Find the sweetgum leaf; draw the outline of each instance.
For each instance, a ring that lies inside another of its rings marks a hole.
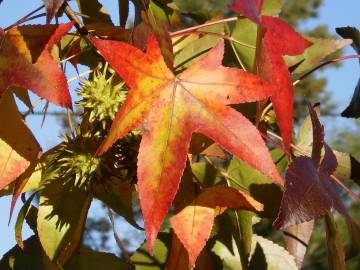
[[[310,115],[313,125],[313,146],[312,157],[297,157],[290,166],[286,174],[286,178],[285,191],[282,200],[278,216],[274,223],[274,228],[283,228],[292,225],[310,221],[324,215],[334,208],[346,217],[348,217],[347,211],[341,199],[336,185],[330,176],[334,173],[338,164],[335,156],[330,147],[324,141],[324,137],[323,128],[316,113],[309,104]],[[320,163],[321,151],[324,144],[325,153],[323,158]]]
[[[47,256],[53,261],[63,265],[74,255],[80,244],[87,215],[88,210],[91,202],[91,196],[87,194],[82,190],[71,187],[72,183],[64,185],[59,180],[46,185],[40,197],[37,224],[38,235],[42,246]]]
[[[285,57],[286,62],[288,66],[295,66],[296,67],[292,73],[297,74],[302,73],[314,67],[319,64],[319,62],[331,54],[344,47],[351,44],[351,40],[347,39],[343,40],[333,39],[323,39],[310,37],[306,37],[306,39],[313,43],[312,45],[305,50],[302,54],[295,56]],[[297,66],[296,65],[299,63],[301,63]]]
[[[304,38],[293,29],[290,25],[278,18],[269,16],[260,16],[260,24],[265,32],[262,41],[261,48],[257,62],[257,68],[256,72],[265,80],[274,85],[277,89],[276,94],[271,97],[271,99],[277,118],[285,147],[288,151],[290,148],[291,138],[293,126],[293,106],[294,95],[292,83],[288,68],[283,57],[284,55],[294,56],[303,53],[305,49],[309,47],[312,43]],[[256,6],[259,11],[258,4],[260,1],[252,1],[252,3],[248,0],[238,0],[233,3],[242,9],[237,10],[244,12],[244,15],[253,20],[253,13],[246,9],[251,6],[254,11]]]
[[[252,21],[248,20],[237,20],[233,29],[232,28],[231,36],[236,40],[252,46],[256,48],[257,33],[259,25]],[[255,55],[255,48],[248,47],[232,42],[231,46],[232,45],[234,52],[239,60],[246,70],[252,71],[254,63]],[[278,16],[281,9],[281,0],[264,0],[263,5],[261,11],[261,15],[274,16]],[[234,1],[234,5],[237,2],[241,1]]]
[[[277,244],[262,237],[254,234],[252,238],[252,242],[251,261],[248,267],[250,269],[258,269],[281,270],[279,269],[297,270],[297,268],[293,256],[290,255],[287,250]],[[240,262],[239,253],[234,244],[231,252],[221,241],[217,241],[213,248],[212,251],[222,259],[225,267],[227,267],[223,269],[237,270],[242,269]]]
[[[188,253],[189,257],[189,266],[193,266],[199,254],[205,245],[210,236],[211,231],[215,217],[223,212],[228,208],[249,210],[252,211],[259,211],[263,209],[261,204],[256,201],[249,196],[235,189],[223,186],[216,186],[214,187],[206,188],[192,203],[170,219],[170,222],[177,236],[184,246]]]
[[[262,49],[260,55],[260,59],[258,67],[260,76],[277,87],[277,92],[271,98],[285,146],[289,150],[293,125],[293,109],[294,95],[292,83],[289,71],[283,57],[285,55],[297,55],[303,53],[305,49],[311,45],[312,43],[305,39],[291,28],[287,23],[277,18],[266,16],[262,16],[262,26],[266,29],[262,44]]]
[[[234,12],[239,13],[244,16],[250,19],[256,23],[259,24],[261,23],[261,19],[260,16],[259,11],[261,7],[259,7],[260,1],[261,0],[235,0],[230,6],[229,4],[229,9],[233,11]]]
[[[2,189],[9,184],[15,180],[19,176],[23,173],[30,164],[30,162],[18,154],[13,148],[0,138],[0,166],[1,170],[0,177],[0,189]]]
[[[111,253],[98,252],[87,248],[80,248],[66,268],[68,270],[80,270],[84,269],[89,270],[96,270],[100,269],[113,270],[131,270],[135,269],[135,267],[119,259],[118,257]]]
[[[341,113],[341,116],[346,117],[355,118],[359,118],[360,116],[360,77],[349,106]],[[354,40],[352,46],[359,55],[360,51],[360,32],[357,28],[353,27],[342,27],[340,28],[336,28],[336,32],[341,36],[344,38],[350,39]]]
[[[28,168],[31,163],[36,162],[37,156],[41,149],[38,143],[25,123],[17,109],[14,98],[11,92],[6,92],[0,102],[0,148],[1,146],[0,159],[1,174],[0,181],[0,190],[10,184],[15,180]],[[21,134],[21,136],[14,136],[14,134]]]
[[[43,0],[46,10],[46,19],[47,23],[50,23],[52,19],[56,14],[64,2],[64,0]]]
[[[119,74],[131,89],[123,106],[119,109],[108,136],[98,150],[98,154],[102,154],[115,142],[127,134],[130,130],[139,129],[143,131],[143,135],[139,150],[137,175],[138,179],[137,188],[139,192],[141,209],[143,214],[148,243],[151,250],[160,226],[175,196],[184,167],[192,133],[199,132],[210,138],[225,149],[243,160],[269,177],[282,184],[282,179],[279,175],[267,149],[256,128],[242,115],[226,105],[260,100],[272,95],[274,88],[256,76],[239,69],[225,67],[221,65],[224,49],[222,41],[205,56],[191,66],[177,77],[168,69],[164,61],[155,37],[150,36],[146,54],[127,43],[90,38],[92,42],[108,62]]]
[[[52,263],[43,251],[40,243],[37,236],[33,235],[24,242],[24,250],[17,245],[15,246],[6,253],[5,253],[0,262],[0,269],[5,270],[29,270],[27,269],[36,270],[56,270],[59,268],[54,264]]]
[[[113,25],[113,23],[110,16],[107,11],[101,3],[97,0],[76,0],[80,11],[83,14],[88,16],[86,17],[82,17],[83,20],[85,24],[88,24],[96,22],[100,22],[105,23],[111,25]]]
[[[62,37],[71,29],[74,23],[54,25],[21,26],[13,28],[5,32],[0,28],[0,38],[2,41],[0,51],[0,97],[11,86],[17,86],[31,90],[36,94],[45,99],[58,105],[69,108],[72,108],[68,85],[65,76],[58,64],[50,54],[50,50],[55,43],[59,42]]]

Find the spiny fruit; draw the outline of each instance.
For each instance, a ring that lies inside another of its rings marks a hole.
[[[110,150],[107,154],[100,157],[94,155],[101,142],[101,138],[96,136],[91,136],[90,133],[84,133],[79,125],[74,135],[65,135],[62,143],[60,144],[49,153],[47,164],[43,179],[45,181],[55,181],[72,182],[73,186],[83,188],[87,191],[92,192],[97,185],[103,185],[106,190],[110,179],[118,179],[121,181],[135,181],[136,177],[136,159],[140,137],[131,133],[123,139],[118,141]]]
[[[119,106],[125,101],[127,94],[126,88],[124,82],[116,82],[115,72],[109,78],[107,64],[105,64],[103,71],[97,70],[91,80],[83,80],[79,89],[77,90],[78,94],[82,99],[77,104],[83,112],[83,121],[88,121],[90,125],[92,125],[94,129],[101,129],[96,132],[108,131],[112,121],[114,118]]]
[[[135,181],[136,179],[137,157],[140,139],[140,135],[132,133],[117,141],[110,150],[104,155],[100,157],[95,156],[96,151],[100,145],[105,136],[108,132],[119,106],[125,101],[127,92],[123,82],[117,82],[114,74],[109,75],[107,63],[102,71],[98,70],[91,79],[82,81],[82,86],[77,90],[79,95],[82,99],[77,104],[82,112],[81,116],[82,120],[80,124],[72,134],[64,136],[63,142],[53,149],[48,156],[47,168],[45,173],[46,179],[52,181],[56,179],[66,182],[72,182],[74,186],[86,189],[90,191],[100,184],[107,188],[110,179],[115,179]]]

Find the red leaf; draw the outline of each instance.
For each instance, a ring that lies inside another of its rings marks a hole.
[[[312,44],[296,32],[285,22],[275,17],[263,16],[262,19],[262,24],[266,31],[262,43],[262,48],[259,66],[259,75],[264,79],[271,83],[277,88],[277,92],[271,98],[286,149],[289,150],[290,146],[293,124],[293,108],[294,96],[292,83],[289,71],[283,57],[285,55],[295,55],[300,54],[308,47]]]
[[[242,15],[250,19],[256,23],[259,24],[261,23],[261,20],[259,12],[260,8],[260,4],[261,0],[235,0],[232,4],[228,6],[231,11],[239,13]]]
[[[71,108],[71,99],[65,75],[50,53],[51,47],[61,39],[63,35],[67,33],[74,24],[69,22],[68,24],[37,26],[24,26],[13,28],[6,32],[0,30],[0,38],[2,41],[2,46],[0,50],[0,56],[2,60],[0,64],[0,96],[11,86],[18,86],[26,89],[30,89],[39,96],[46,99],[51,102],[64,107]]]
[[[308,106],[313,125],[313,132],[314,142],[312,158],[306,157],[299,157],[290,165],[286,175],[286,179],[285,190],[278,216],[274,223],[274,228],[282,228],[312,220],[324,215],[334,208],[346,217],[349,217],[346,209],[341,199],[335,182],[331,179],[331,175],[336,169],[338,165],[334,154],[328,145],[324,143],[325,153],[323,160],[319,163],[321,151],[323,144],[324,136],[323,129],[315,112],[311,106]]]
[[[249,210],[251,211],[262,210],[262,205],[247,195],[235,189],[222,186],[216,186],[205,189],[192,203],[170,219],[170,222],[177,236],[187,251],[189,256],[189,261],[190,267],[194,265],[196,259],[209,238],[215,217],[223,212],[228,208]]]
[[[282,180],[258,131],[244,116],[226,105],[263,99],[273,94],[273,88],[256,76],[239,69],[223,67],[221,63],[224,49],[223,41],[214,48],[203,58],[177,77],[166,66],[155,38],[151,36],[149,40],[147,52],[144,53],[136,48],[125,43],[92,38],[91,40],[105,58],[131,88],[127,99],[117,114],[107,138],[98,150],[98,154],[102,154],[120,138],[126,135],[130,130],[139,129],[144,131],[138,155],[138,188],[148,243],[151,250],[161,224],[176,194],[185,165],[186,157],[192,133],[199,132],[212,139],[224,148],[263,173],[282,184]]]

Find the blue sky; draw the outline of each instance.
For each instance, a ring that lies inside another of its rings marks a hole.
[[[346,26],[355,26],[360,27],[360,15],[359,17],[360,4],[359,0],[335,1],[337,0],[324,0],[324,4],[321,8],[319,18],[309,21],[301,27],[305,29],[310,29],[319,24],[325,24],[329,25],[331,31],[335,34],[335,27]],[[317,73],[323,75],[329,79],[328,88],[333,96],[333,101],[339,104],[339,110],[344,109],[350,100],[359,75],[360,74],[358,61],[354,60],[350,60],[343,62],[342,68],[336,69],[329,69],[324,72]],[[42,4],[42,0],[26,0],[20,1],[8,0],[4,0],[0,7],[0,27],[5,27],[11,24],[22,16],[38,7]],[[46,119],[44,128],[40,129],[41,117],[35,116],[30,116],[27,120],[29,125],[42,146],[46,149],[58,143],[59,139],[58,137],[61,133],[61,129],[55,118],[49,117]],[[7,223],[9,214],[10,198],[0,198],[0,212],[2,217],[0,221],[0,230],[1,234],[0,247],[0,257],[15,244],[14,237],[14,226],[13,221],[8,227]],[[330,128],[335,126],[351,125],[352,121],[338,117],[338,118],[327,120],[325,124]],[[118,23],[117,14],[117,1],[113,0],[102,0],[103,4],[113,13],[114,22]],[[354,54],[354,52],[349,46],[346,50],[346,54]],[[70,70],[67,75],[70,77],[75,75],[75,70]],[[25,239],[30,233],[28,229],[25,229],[24,235]],[[50,107],[51,110],[60,111],[60,108]],[[77,86],[76,82],[71,85],[72,90]],[[45,23],[43,19],[37,23]],[[96,214],[96,208],[93,213]]]

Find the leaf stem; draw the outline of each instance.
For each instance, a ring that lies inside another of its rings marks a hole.
[[[203,24],[198,25],[184,29],[174,32],[170,32],[170,37],[174,37],[184,35],[188,35],[201,28],[218,24],[230,22],[235,21],[239,19],[243,19],[245,17],[243,16],[237,16],[233,17],[207,22]]]
[[[205,160],[219,172],[224,178],[229,180],[231,181],[238,186],[238,188],[242,189],[244,191],[249,193],[249,190],[245,187],[240,184],[232,177],[225,171],[221,168],[213,163],[213,162],[209,157],[205,156],[204,155]]]
[[[231,42],[233,42],[245,47],[253,49],[256,49],[256,47],[246,43],[239,41],[235,39],[230,36],[217,33],[214,32],[202,31],[197,30],[193,32],[207,35],[211,35],[216,36],[222,38]]]
[[[78,80],[82,77],[88,74],[90,74],[95,71],[95,69],[91,69],[77,75],[77,76],[72,77],[66,81],[68,82],[66,83],[74,82],[72,81]]]
[[[9,29],[14,27],[29,20],[33,19],[35,18],[32,18],[36,16],[30,17],[34,14],[40,10],[44,8],[44,5],[41,6],[34,10],[29,13],[22,18],[17,21],[11,25],[5,28],[4,31],[10,30]],[[42,16],[44,16],[43,14]]]
[[[338,58],[326,61],[320,64],[302,75],[296,80],[293,82],[293,86],[297,85],[299,83],[308,76],[317,70],[321,68],[330,64],[332,64],[345,60],[351,59],[360,58],[360,54],[356,54],[358,55],[351,55]]]
[[[108,214],[112,227],[114,237],[117,244],[122,254],[125,258],[128,263],[131,263],[131,260],[129,255],[125,248],[125,247],[116,230],[115,226],[115,222],[113,214],[111,209],[109,207],[108,210]]]
[[[354,199],[360,202],[360,196],[359,196],[350,189],[340,180],[335,176],[333,175],[329,176],[339,185]]]
[[[89,32],[88,31],[85,26],[79,19],[76,14],[71,8],[68,4],[67,1],[64,1],[63,8],[64,12],[70,20],[75,22],[75,26],[80,34],[86,36],[87,36]]]

